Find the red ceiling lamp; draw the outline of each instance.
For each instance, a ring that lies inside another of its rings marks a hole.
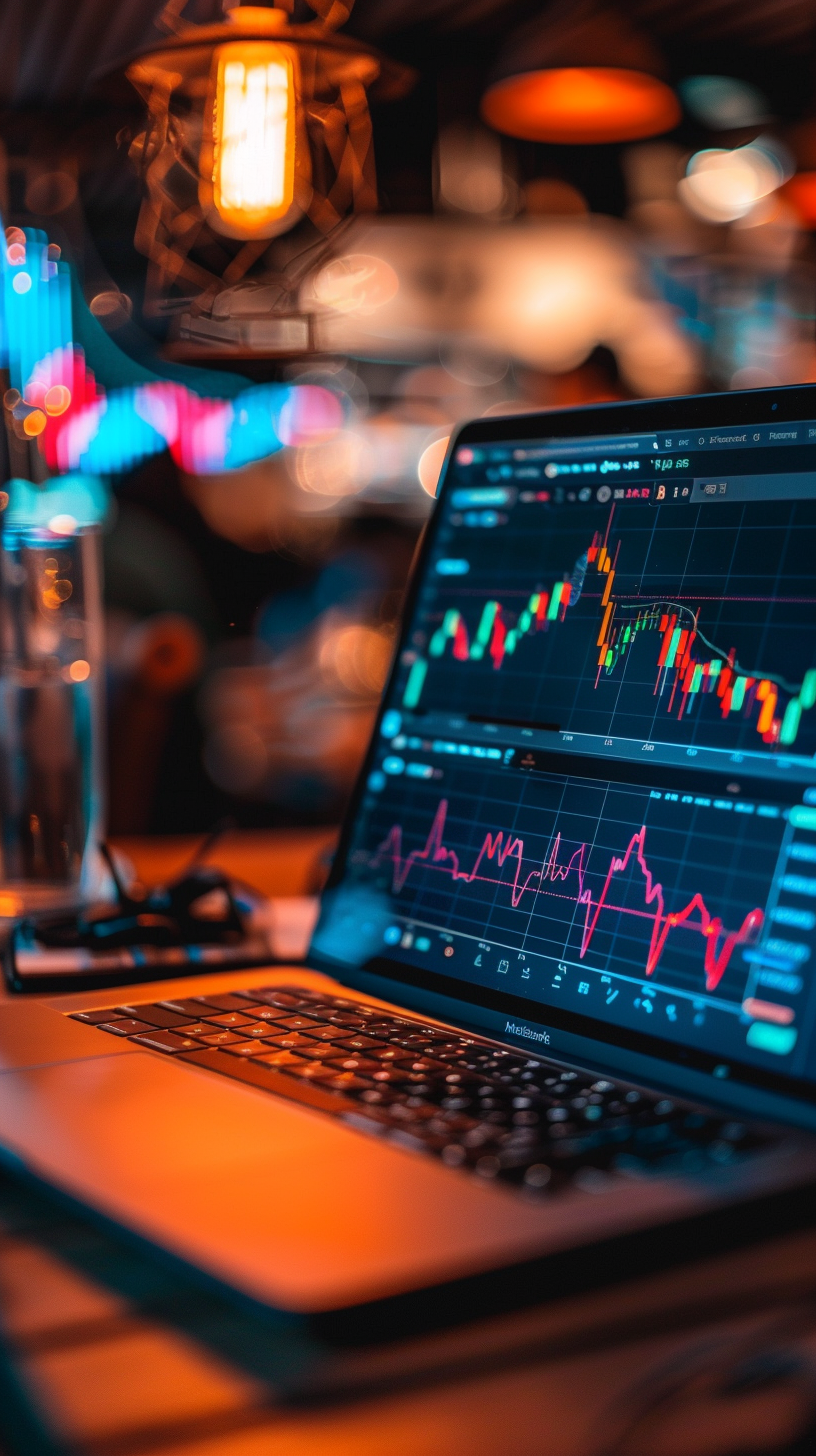
[[[515,34],[499,62],[494,79],[482,99],[482,118],[496,130],[519,139],[558,144],[589,144],[634,141],[663,133],[678,125],[682,112],[677,97],[664,79],[661,58],[647,38],[635,31],[620,14],[588,1],[564,4],[563,0]]]

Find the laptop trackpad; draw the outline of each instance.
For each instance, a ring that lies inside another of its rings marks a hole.
[[[546,1221],[543,1212],[498,1189],[482,1187],[423,1156],[410,1154],[348,1129],[329,1117],[189,1067],[134,1050],[128,1054],[6,1072],[0,1078],[0,1139],[35,1172],[195,1265],[279,1308],[302,1311],[336,1308],[515,1260],[541,1246]]]

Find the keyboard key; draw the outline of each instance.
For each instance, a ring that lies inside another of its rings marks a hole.
[[[134,1042],[152,1049],[168,1053],[175,1053],[192,1049],[201,1046],[200,1042],[194,1039],[182,1037],[167,1030],[158,1029],[133,1037]]]
[[[257,1060],[272,1067],[283,1069],[293,1065],[299,1067],[305,1064],[303,1059],[294,1052],[286,1050],[280,1050],[272,1051],[267,1049],[258,1054]]]
[[[288,1030],[311,1030],[318,1027],[321,1024],[313,1018],[302,1015],[285,1015],[279,1019],[276,1024]]]
[[[116,1017],[116,1011],[109,1007],[101,1010],[91,1010],[72,1013],[69,1018],[92,1025],[96,1025],[109,1022]]]
[[[351,1055],[340,1060],[336,1058],[323,1064],[334,1069],[335,1072],[344,1071],[351,1071],[361,1075],[369,1076],[374,1072],[378,1071],[380,1064],[362,1055]]]
[[[268,1044],[258,1040],[254,1039],[247,1041],[239,1041],[227,1046],[222,1046],[222,1050],[228,1055],[244,1057],[253,1057],[257,1055],[262,1054],[268,1050]]]
[[[129,1037],[141,1033],[150,1032],[152,1029],[149,1023],[139,1020],[130,1018],[107,1022],[97,1023],[99,1029],[121,1037]]]
[[[322,1042],[330,1042],[343,1041],[348,1034],[347,1030],[339,1026],[320,1026],[315,1024],[314,1028],[310,1033],[311,1036]]]
[[[116,1017],[139,1019],[154,1027],[168,1029],[182,1026],[189,1022],[190,1017],[167,1011],[156,1005],[149,1004],[137,1005],[120,1006],[116,1008]],[[110,1016],[110,1020],[115,1018]]]
[[[330,1003],[337,1010],[358,1013],[356,1012],[373,1014],[374,1009],[363,1006],[362,1004],[347,998],[336,997],[332,997]]]
[[[272,1037],[276,1031],[276,1024],[256,1020],[240,1027],[241,1034],[247,1038],[259,1037],[264,1038]]]
[[[410,1033],[398,1032],[390,1038],[397,1044],[409,1050],[421,1051],[432,1045],[447,1046],[446,1037],[435,1035],[431,1033]]]
[[[194,998],[200,1008],[207,1007],[211,1008],[215,1011],[226,1012],[244,1010],[250,1005],[254,1006],[256,1002],[256,992],[238,994],[228,993],[208,995]],[[200,1009],[199,1014],[203,1014]]]
[[[299,1058],[285,1069],[292,1075],[307,1080],[318,1082],[336,1081],[338,1071],[329,1069],[324,1063],[307,1061]]]
[[[325,1043],[314,1041],[310,1039],[307,1045],[301,1046],[298,1050],[298,1054],[311,1060],[318,1060],[326,1062],[337,1062],[350,1055],[355,1055],[332,1043]],[[276,1045],[279,1039],[275,1039]]]
[[[314,1044],[312,1038],[303,1033],[294,1031],[278,1033],[272,1030],[269,1040],[270,1044],[283,1048],[291,1049],[302,1047],[310,1049]]]
[[[367,1029],[370,1023],[366,1018],[350,1013],[339,1012],[327,1015],[326,1019],[334,1026],[346,1028],[346,1034],[350,1034]]]
[[[371,1086],[371,1082],[350,1072],[343,1072],[326,1078],[323,1085],[336,1091],[352,1091],[360,1089],[365,1089]]]
[[[358,1050],[363,1051],[371,1049],[375,1049],[382,1046],[382,1043],[364,1035],[356,1035],[358,1036],[347,1037],[340,1040],[339,1045],[350,1050]]]
[[[274,1007],[285,1009],[296,1009],[302,1004],[302,996],[293,993],[271,989],[253,991],[252,995],[262,1002]]]
[[[160,1008],[180,1015],[184,1015],[194,1020],[200,1018],[206,1009],[199,1000],[189,998],[176,1000],[167,1000],[157,1003]]]
[[[214,1014],[208,1018],[214,1026],[218,1026],[224,1028],[245,1026],[256,1020],[253,1009],[240,1012],[233,1011]]]
[[[220,1030],[210,1030],[201,1036],[200,1040],[205,1044],[215,1046],[225,1046],[234,1045],[247,1039],[242,1032],[234,1029],[222,1029]]]

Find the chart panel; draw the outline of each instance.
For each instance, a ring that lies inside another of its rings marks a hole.
[[[816,752],[816,665],[812,627],[816,612],[816,503],[807,501],[748,504],[633,503],[558,507],[535,500],[527,503],[508,487],[507,507],[490,530],[463,524],[470,512],[450,511],[412,629],[401,689],[401,705],[409,711],[442,709],[536,725],[550,730],[758,751]]]
[[[816,1081],[816,426],[807,424],[669,437],[513,443],[457,450],[434,525],[344,859],[329,891],[315,941],[316,954],[353,966],[399,965],[426,986],[462,984],[496,1010],[528,1008],[531,1022],[657,1052],[717,1074]]]
[[[363,885],[380,897],[376,933],[381,950],[417,958],[447,975],[730,1056],[792,1057],[809,1002],[810,980],[806,973],[813,947],[816,846],[816,809],[783,807],[760,797],[727,796],[680,787],[657,787],[542,771],[526,772],[516,763],[484,773],[457,763],[420,788],[404,774],[368,802],[364,831],[349,855],[349,885],[354,918],[360,914],[353,887]]]

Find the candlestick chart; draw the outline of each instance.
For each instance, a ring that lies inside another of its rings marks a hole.
[[[652,591],[653,581],[642,582],[637,563],[621,561],[624,538],[613,536],[611,514],[604,531],[595,531],[570,569],[529,593],[521,608],[510,606],[500,593],[488,596],[477,615],[467,601],[446,606],[422,653],[415,655],[404,683],[402,706],[414,710],[454,692],[458,675],[461,680],[458,696],[502,702],[501,680],[507,680],[507,695],[541,696],[534,680],[540,662],[542,679],[555,666],[554,676],[565,678],[564,659],[581,664],[581,699],[588,713],[594,709],[586,689],[597,695],[596,717],[601,713],[599,688],[616,683],[628,694],[641,719],[666,724],[660,736],[670,731],[669,726],[700,715],[747,730],[757,747],[790,749],[798,740],[804,715],[816,708],[816,670],[811,661],[793,676],[773,663],[773,634],[758,628],[754,633],[757,650],[761,638],[767,662],[759,667],[750,657],[751,646],[743,629],[741,657],[725,623],[706,627],[707,612],[716,619],[723,604],[744,601],[772,613],[776,606],[772,591],[765,596],[755,589],[742,597],[702,590],[696,602],[687,591]],[[583,726],[563,714],[564,690],[557,728]],[[635,656],[639,666],[634,678],[625,671]],[[813,598],[801,604],[812,617]],[[559,635],[564,638],[559,651],[552,650]],[[612,731],[598,721],[595,731]],[[782,634],[779,648],[788,646]],[[557,691],[547,699],[557,703]]]

